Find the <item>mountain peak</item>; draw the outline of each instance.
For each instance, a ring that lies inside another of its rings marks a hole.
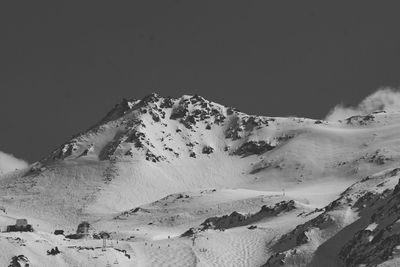
[[[151,110],[153,115],[160,112],[165,113],[165,109],[174,109],[171,115],[171,119],[176,119],[184,117],[192,111],[197,110],[194,114],[200,114],[202,109],[208,110],[212,106],[221,108],[223,106],[207,100],[203,97],[198,95],[184,95],[178,98],[174,98],[169,96],[165,97],[162,96],[157,93],[151,93],[139,100],[131,98],[131,99],[124,98],[109,111],[104,118],[97,123],[94,127],[97,127],[108,122],[113,121],[129,113],[140,109],[142,113],[146,113]]]
[[[167,137],[192,139],[194,143],[202,139],[203,131],[211,130],[213,125],[219,126],[224,133],[224,120],[237,111],[207,100],[203,97],[198,95],[184,95],[179,98],[163,97],[156,93],[152,93],[139,100],[125,98],[111,109],[105,117],[87,131],[78,135],[55,151],[45,160],[63,159],[71,157],[85,157],[97,155],[100,160],[107,159],[117,154],[121,156],[133,156],[133,150],[140,148],[146,151],[144,158],[149,159],[150,154],[151,161],[170,158],[170,156],[159,152],[161,144],[155,145],[160,142],[165,143]],[[133,143],[134,148],[130,147],[127,143]],[[173,152],[174,157],[181,153]],[[192,149],[188,152],[193,155]],[[172,153],[171,148],[166,149]],[[166,150],[163,145],[161,150]]]
[[[240,112],[235,109],[212,102],[199,95],[184,95],[179,98],[163,97],[156,93],[152,93],[139,100],[125,98],[119,103],[98,123],[87,131],[80,134],[64,144],[44,159],[42,163],[66,159],[85,160],[112,160],[116,159],[123,160],[142,159],[153,162],[165,161],[170,162],[182,157],[195,158],[210,154],[216,151],[221,151],[226,154],[246,155],[257,154],[267,151],[272,148],[285,137],[275,135],[273,130],[267,139],[258,137],[258,131],[265,131],[265,127],[276,119],[259,116],[250,116]]]

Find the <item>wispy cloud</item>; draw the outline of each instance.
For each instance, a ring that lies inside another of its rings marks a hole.
[[[395,112],[400,111],[400,91],[396,89],[390,88],[381,88],[377,90],[377,91],[363,99],[357,106],[353,107],[346,107],[345,105],[341,104],[336,105],[328,114],[324,120],[333,121],[341,120],[356,115],[365,115],[371,113],[375,111],[379,111],[384,110],[388,112]]]
[[[11,172],[17,169],[21,169],[27,167],[28,165],[29,164],[25,161],[21,159],[19,159],[10,154],[5,153],[1,151],[0,152],[0,174],[3,174]]]

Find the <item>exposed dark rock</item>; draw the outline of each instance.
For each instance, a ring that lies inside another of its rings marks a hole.
[[[64,235],[64,230],[55,230],[54,233],[54,235]]]
[[[286,254],[284,253],[279,252],[273,255],[268,259],[267,263],[262,266],[263,267],[271,267],[284,266],[286,257]]]
[[[285,142],[293,138],[294,138],[295,135],[293,134],[284,134],[286,135],[282,135],[276,138],[279,143]]]
[[[205,103],[207,100],[201,96],[200,96],[196,94],[190,98],[191,103],[194,104],[199,102],[201,103]]]
[[[214,123],[218,125],[220,125],[225,121],[226,117],[224,115],[220,114],[216,114],[215,116],[214,114]]]
[[[283,201],[276,204],[272,207],[268,207],[264,205],[259,212],[252,214],[244,215],[239,213],[235,211],[228,215],[225,215],[221,217],[212,217],[207,219],[202,223],[201,223],[199,228],[195,229],[198,231],[203,231],[207,229],[217,229],[221,230],[236,227],[248,225],[263,219],[275,216],[281,213],[290,211],[296,208],[293,200],[288,201]],[[190,229],[181,236],[189,236],[194,230]]]
[[[30,262],[28,258],[24,255],[20,255],[12,257],[10,264],[9,263],[8,267],[28,267],[30,266]]]
[[[126,142],[130,143],[134,143],[136,148],[142,148],[144,147],[143,142],[145,139],[145,134],[136,130],[132,130],[125,141]]]
[[[393,159],[390,157],[388,157],[383,154],[385,152],[381,150],[377,150],[373,155],[368,158],[367,157],[367,162],[374,163],[378,165],[382,165],[386,163],[388,161]]]
[[[398,183],[395,187],[393,191],[393,195],[398,194],[400,191],[400,178],[398,182]]]
[[[89,149],[85,149],[79,156],[80,157],[87,156],[88,155]]]
[[[131,156],[132,158],[134,154],[133,153],[132,149],[128,149],[130,150],[126,151],[124,155],[127,156]]]
[[[357,233],[354,238],[345,245],[340,252],[339,255],[340,258],[346,266],[357,266],[361,265],[372,266],[376,266],[392,257],[394,248],[400,244],[400,234],[391,234],[388,229],[382,229],[370,242],[370,238],[373,236],[371,230],[363,230]]]
[[[175,108],[171,114],[170,119],[174,120],[179,119],[185,117],[188,111],[186,107],[181,106],[177,106],[179,107]]]
[[[155,93],[152,93],[144,97],[141,101],[143,104],[154,103],[158,101],[159,101],[160,97],[159,95]]]
[[[213,147],[209,146],[204,146],[202,150],[202,153],[205,154],[209,154],[213,153],[214,149]]]
[[[274,147],[267,142],[265,141],[250,141],[241,145],[233,154],[245,157],[251,155],[256,154],[258,155],[264,153],[273,149]]]
[[[178,194],[176,197],[176,199],[180,199],[187,198],[185,199],[189,198],[189,195],[183,194]]]
[[[228,107],[227,111],[227,115],[231,115],[236,112],[236,113],[240,111],[239,110],[235,108],[232,107]]]
[[[241,118],[236,115],[235,115],[231,117],[230,123],[225,132],[225,137],[229,139],[236,140],[240,139],[241,137],[242,128],[240,119]]]
[[[173,106],[173,102],[172,98],[168,97],[167,97],[165,98],[164,98],[160,105],[161,108],[172,108]]]
[[[353,124],[366,125],[371,122],[373,122],[375,118],[374,116],[369,114],[370,115],[363,115],[365,116],[359,115],[353,116],[346,119],[347,124]]]
[[[119,146],[124,140],[123,140],[125,137],[125,133],[123,132],[119,132],[114,136],[113,140],[106,144],[100,151],[98,156],[100,160],[109,160],[113,157],[115,152]]]
[[[242,121],[243,126],[244,124],[244,129],[247,131],[251,131],[256,127],[262,125],[263,123],[259,117],[254,116],[250,116],[250,117]],[[267,124],[268,126],[268,123]]]
[[[377,201],[378,198],[379,200],[380,194],[372,192],[366,192],[364,195],[359,198],[358,199],[354,204],[353,207],[357,208],[360,210],[373,203]]]
[[[151,115],[153,120],[155,121],[153,122],[160,122],[160,116],[156,113],[154,111],[150,111],[150,115]]]
[[[196,123],[195,117],[191,115],[189,115],[184,118],[180,119],[180,121],[185,127],[189,129],[193,129],[193,127]]]
[[[135,215],[139,213],[150,213],[150,210],[144,208],[138,207],[135,208],[127,211],[122,212],[120,215],[119,215],[113,218],[114,219],[123,219],[124,217],[128,217],[132,215]]]
[[[196,229],[192,227],[193,228],[191,228],[181,235],[181,237],[188,237],[192,236],[197,233],[197,230]]]
[[[154,154],[149,150],[147,150],[145,156],[146,160],[149,161],[154,162],[154,163],[158,162],[162,160],[164,160],[167,158],[164,156],[158,156]]]
[[[58,248],[59,247],[54,247],[56,248],[52,248],[52,249],[47,251],[47,255],[56,255],[60,253],[61,253]]]

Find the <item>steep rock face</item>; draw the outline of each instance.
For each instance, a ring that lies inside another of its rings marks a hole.
[[[374,266],[387,260],[393,256],[398,250],[400,243],[400,181],[393,190],[389,189],[380,194],[366,194],[361,198],[357,202],[359,208],[364,210],[368,219],[369,226],[359,231],[344,245],[339,254],[339,257],[346,266],[356,266],[361,264],[365,264],[369,266]]]
[[[304,264],[312,266],[317,266],[326,253],[336,261],[338,265],[347,266],[375,266],[391,258],[395,252],[396,254],[400,243],[400,192],[399,169],[395,168],[367,177],[349,188],[336,200],[332,202],[323,209],[318,211],[319,215],[304,224],[298,225],[295,229],[281,237],[272,247],[275,252],[267,261],[265,266],[296,266],[296,262],[307,259]],[[304,251],[315,250],[315,255],[304,256]]]

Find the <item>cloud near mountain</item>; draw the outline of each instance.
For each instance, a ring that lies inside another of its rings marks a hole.
[[[343,119],[356,115],[365,115],[371,113],[375,111],[379,111],[384,110],[388,112],[393,112],[400,111],[400,91],[397,89],[390,88],[384,87],[386,88],[381,88],[372,94],[363,99],[357,106],[353,107],[347,107],[342,103],[335,106],[328,114],[324,120],[331,121],[335,121]]]
[[[28,163],[25,161],[21,159],[19,159],[10,154],[0,151],[0,174],[4,174],[15,170],[24,168],[28,166]]]

